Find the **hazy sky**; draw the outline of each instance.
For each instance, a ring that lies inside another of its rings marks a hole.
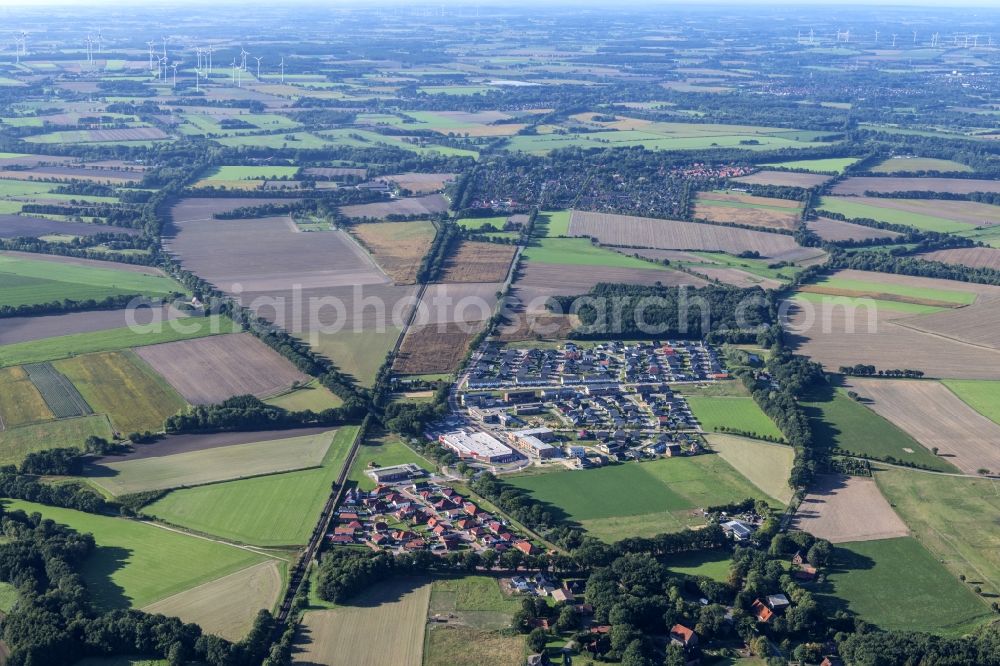
[[[948,8],[971,7],[1000,7],[1000,0],[706,0],[627,0],[615,4],[620,8],[635,7],[704,6],[791,5],[800,7],[842,5],[890,6],[910,6]],[[578,5],[590,7],[608,6],[605,0],[503,0],[478,2],[467,0],[378,0],[366,2],[362,0],[213,0],[212,5],[235,4],[243,6],[260,4],[268,6],[309,4],[315,6],[343,7],[354,6],[374,7],[379,5],[430,6],[448,5],[498,7],[523,5],[528,6],[548,5],[561,7]],[[121,7],[121,0],[0,0],[0,10],[4,7],[29,6],[37,8],[49,5],[84,7],[95,7],[112,4]],[[166,6],[195,5],[206,6],[203,0],[148,0],[142,5],[160,8]]]

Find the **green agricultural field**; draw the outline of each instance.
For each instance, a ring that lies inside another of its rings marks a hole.
[[[195,338],[222,333],[239,332],[239,328],[226,316],[212,315],[207,317],[195,317],[181,321],[183,330],[179,330],[169,323],[165,323],[160,331],[143,332],[124,328],[62,336],[0,346],[0,367],[56,360],[80,354],[109,351]]]
[[[833,158],[810,160],[796,160],[777,163],[771,163],[758,165],[764,167],[772,167],[807,171],[819,173],[830,173],[839,174],[843,172],[845,168],[852,165],[857,162],[860,158],[849,158]]]
[[[107,416],[100,414],[40,423],[11,428],[0,432],[0,465],[13,464],[20,464],[25,456],[29,453],[67,446],[82,446],[87,437],[94,435],[110,440],[114,437]]]
[[[535,226],[535,235],[539,237],[551,237],[568,236],[572,212],[568,210],[560,210],[556,211],[540,211],[536,217]]]
[[[895,296],[921,304],[931,301],[954,305],[970,305],[975,302],[977,294],[967,291],[936,289],[877,281],[877,274],[873,274],[873,280],[859,280],[844,278],[837,275],[822,277],[806,285],[805,289],[816,286],[853,296],[892,299],[885,296]]]
[[[304,333],[300,336],[309,342],[315,352],[333,361],[339,370],[352,376],[362,386],[372,386],[379,370],[385,362],[387,354],[392,350],[401,332],[398,328],[386,326],[384,331],[362,331],[344,330],[333,333],[319,333],[314,343],[309,334]]]
[[[1000,524],[995,520],[983,520],[989,516],[1000,516],[1000,480],[985,478],[969,478],[935,475],[895,468],[879,468],[874,476],[881,491],[920,542],[957,578],[964,575],[971,586],[979,585],[989,594],[1000,595]]]
[[[462,149],[430,143],[418,144],[404,141],[403,137],[380,134],[374,131],[357,129],[338,129],[321,131],[315,134],[329,145],[369,148],[379,145],[386,145],[410,151],[422,155],[434,153],[439,153],[445,155],[470,157],[474,159],[478,159],[478,153],[472,150]]]
[[[0,306],[18,306],[66,300],[102,299],[109,296],[135,294],[162,296],[185,290],[178,283],[167,277],[117,269],[112,264],[107,268],[98,268],[46,260],[29,259],[9,254],[0,254]]]
[[[727,267],[739,269],[763,278],[782,280],[792,280],[800,270],[794,266],[786,266],[779,268],[770,268],[771,260],[742,258],[720,252],[690,252],[689,254],[704,258],[705,262],[683,261],[675,262],[678,266],[692,268],[696,270],[700,267],[709,268]]]
[[[348,476],[348,480],[355,483],[361,490],[372,490],[376,485],[364,472],[370,467],[384,467],[407,463],[414,463],[426,470],[433,471],[434,465],[417,454],[395,435],[385,435],[376,437],[368,437],[359,448],[356,458]]]
[[[960,635],[969,631],[990,617],[989,607],[947,570],[912,536],[888,539],[838,544],[833,553],[834,564],[826,572],[827,581],[820,586],[820,602],[831,611],[842,609],[856,614],[870,623],[887,630],[924,631],[949,635]]]
[[[625,255],[594,244],[587,238],[542,238],[536,240],[522,252],[522,256],[525,260],[539,263],[582,266],[602,266],[620,268],[633,268],[662,269],[661,265],[648,261]]]
[[[165,419],[186,407],[187,403],[172,387],[149,366],[131,351],[125,351],[83,355],[58,361],[52,365],[72,382],[93,410],[107,413],[116,431],[124,436],[134,432],[162,432]]]
[[[198,486],[223,481],[267,475],[321,466],[335,437],[335,432],[295,436],[293,430],[287,438],[220,447],[171,455],[108,463],[92,477],[93,482],[116,496],[145,491]]]
[[[984,416],[1000,424],[1000,381],[968,380],[949,380],[942,380],[943,384],[964,402]]]
[[[663,459],[639,463],[632,462],[588,470],[568,470],[508,478],[510,483],[529,492],[536,499],[549,505],[551,510],[564,513],[568,520],[577,522],[593,535],[607,541],[615,541],[631,536],[651,536],[705,523],[700,510],[705,507],[754,497],[767,499],[760,491],[718,455],[701,455],[692,457]]]
[[[955,468],[945,460],[933,454],[906,433],[864,405],[848,397],[844,390],[830,387],[823,387],[815,390],[801,402],[803,408],[811,426],[814,441],[820,448],[838,448],[855,455],[882,459],[890,457],[924,466],[937,471],[956,472]]]
[[[889,159],[877,165],[870,170],[874,173],[889,174],[906,172],[935,171],[944,173],[949,172],[973,172],[972,168],[967,165],[951,160],[931,158],[908,157]]]
[[[709,434],[706,438],[712,450],[716,451],[722,458],[766,494],[786,504],[791,501],[793,493],[788,483],[794,462],[795,452],[791,446],[763,442],[747,438],[725,434]]]
[[[948,308],[935,306],[874,298],[838,296],[801,291],[794,294],[793,300],[806,302],[818,305],[825,305],[830,313],[834,313],[834,308],[845,308],[850,312],[855,312],[856,321],[861,322],[867,321],[867,317],[872,316],[879,310],[886,310],[910,314],[928,314],[942,311]],[[820,315],[824,311],[820,310]]]
[[[783,435],[771,419],[766,416],[751,397],[715,397],[691,396],[686,399],[693,413],[700,423],[704,432],[715,432],[727,428],[751,436],[783,439]]]
[[[82,576],[97,604],[103,608],[140,607],[263,561],[266,556],[243,549],[165,529],[139,521],[97,515],[68,509],[56,508],[19,500],[4,500],[5,510],[21,509],[29,513],[39,512],[45,517],[84,533],[93,533],[98,549],[83,563]]]
[[[305,544],[315,526],[317,518],[344,463],[357,431],[356,427],[346,426],[338,429],[320,468],[276,474],[174,491],[144,508],[144,513],[179,526],[243,543],[264,546],[288,546]]]
[[[957,235],[983,243],[991,247],[1000,248],[1000,225],[978,228],[956,234]]]
[[[841,214],[848,219],[866,218],[888,223],[911,226],[924,231],[933,231],[945,233],[969,231],[974,225],[949,219],[945,217],[913,213],[854,201],[849,197],[821,197],[817,212],[828,212]],[[893,201],[887,198],[887,202]]]
[[[729,551],[721,551],[705,551],[694,553],[681,553],[667,557],[664,563],[675,573],[692,576],[704,576],[720,582],[728,581],[731,559]]]
[[[0,368],[0,422],[3,426],[0,430],[51,420],[56,417],[45,402],[42,396],[23,368],[18,367]]]
[[[298,167],[292,166],[221,166],[215,168],[196,183],[195,187],[221,186],[230,187],[240,187],[244,181],[259,181],[279,179],[291,179],[298,173]]]
[[[342,405],[343,401],[315,379],[306,384],[282,394],[265,400],[269,404],[293,411],[300,411],[311,410],[315,412],[321,412],[327,409],[338,407]]]
[[[521,598],[505,595],[500,588],[498,579],[488,576],[468,576],[460,578],[435,579],[432,584],[429,613],[433,614],[456,615],[462,623],[483,630],[497,630],[509,627],[512,617],[521,607]]]
[[[487,225],[491,225],[498,230],[502,230],[506,223],[508,216],[497,216],[495,217],[467,218],[458,219],[456,223],[463,228],[471,230],[479,230]]]

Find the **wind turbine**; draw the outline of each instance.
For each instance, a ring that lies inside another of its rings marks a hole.
[[[912,43],[915,45],[916,45],[917,39],[917,31],[912,31],[913,39]]]
[[[892,35],[893,38],[892,45],[894,49],[896,46],[897,33]]]
[[[245,71],[246,69],[246,64],[247,56],[250,54],[241,47],[241,51],[240,55],[241,59],[241,63],[240,68]]]
[[[257,70],[256,77],[259,83],[260,77],[260,66],[262,58],[263,57],[255,57],[255,58],[257,62]]]
[[[280,62],[281,78],[280,80],[283,85],[284,81],[284,58],[282,57]]]
[[[167,58],[167,37],[163,35],[162,39],[163,47],[163,58]]]
[[[180,63],[179,61],[175,61],[171,66],[173,69],[173,80],[172,87],[176,89],[177,77],[177,68]]]
[[[236,81],[236,58],[234,57],[231,65],[232,69],[232,81],[235,85]]]
[[[878,41],[879,35],[880,34],[878,30],[875,30],[875,42],[877,45]]]
[[[153,67],[153,61],[155,41],[151,39],[147,44],[149,48],[149,70],[152,71]]]
[[[103,53],[103,41],[102,28],[99,28],[97,32],[98,53],[101,54]]]

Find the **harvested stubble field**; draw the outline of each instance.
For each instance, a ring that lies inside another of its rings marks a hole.
[[[279,598],[283,588],[282,564],[275,560],[268,560],[153,603],[143,608],[144,612],[180,618],[184,623],[196,623],[207,633],[217,635],[234,642],[242,640],[250,630],[260,608],[272,611]]]
[[[800,247],[791,236],[709,224],[579,211],[573,211],[569,231],[571,235],[593,237],[603,244],[614,246],[657,249],[719,251],[735,254],[747,251],[757,251],[764,257],[793,260],[811,249]]]
[[[823,217],[807,222],[806,226],[823,240],[829,242],[834,242],[854,240],[866,240],[876,238],[894,238],[902,235],[897,232],[865,226]]]
[[[976,268],[987,268],[1000,271],[1000,249],[989,247],[975,247],[973,248],[961,248],[942,250],[924,253],[918,256],[923,259],[931,261],[937,261],[949,264],[956,264]]]
[[[247,294],[290,290],[297,286],[303,290],[352,285],[382,284],[388,282],[387,278],[362,248],[342,231],[328,231],[320,233],[301,233],[288,216],[232,220],[197,220],[174,223],[173,236],[164,238],[164,247],[190,270],[227,292]]]
[[[456,173],[429,173],[407,172],[408,173],[397,174],[380,177],[378,180],[392,183],[401,188],[416,194],[426,194],[438,192],[455,179]]]
[[[348,177],[354,177],[362,179],[367,176],[367,168],[325,167],[308,167],[303,170],[305,174],[319,178],[326,179],[334,179]]]
[[[248,333],[235,333],[138,348],[136,352],[191,404],[214,404],[236,395],[252,394],[261,397],[276,393],[291,386],[293,382],[307,383],[310,379],[300,372],[287,360]]]
[[[1000,295],[982,296],[972,305],[936,313],[897,320],[899,325],[937,337],[987,348],[993,350],[1000,349]]]
[[[797,201],[755,196],[730,192],[700,192],[696,201],[693,215],[697,219],[724,224],[734,224],[749,225],[770,229],[794,229],[799,223],[801,203]]]
[[[184,399],[131,350],[79,356],[55,362],[54,368],[71,381],[86,401],[95,411],[108,414],[116,431],[124,435],[134,432],[161,432],[165,419],[187,406]]]
[[[414,284],[422,258],[427,252],[435,236],[435,228],[430,221],[410,221],[403,222],[368,223],[355,225],[350,231],[363,245],[382,269],[397,284]]]
[[[404,337],[393,365],[394,372],[401,374],[422,374],[451,372],[456,369],[465,355],[468,344],[477,333],[475,329],[468,331],[468,327],[452,323],[442,326],[434,324],[423,326],[411,326]]]
[[[10,170],[0,169],[0,179],[27,180],[69,179],[106,184],[114,184],[139,183],[144,175],[141,171],[128,171],[124,170],[63,166],[49,166],[47,167],[39,167],[23,170]]]
[[[497,294],[501,287],[502,283],[489,283],[467,282],[463,283],[431,284],[425,290],[417,312],[412,323],[416,326],[422,326],[434,324],[448,324],[464,322],[473,323],[484,321],[491,317],[498,301]]]
[[[887,193],[911,191],[939,192],[957,194],[967,194],[975,192],[1000,192],[1000,181],[992,180],[929,177],[925,178],[887,177],[851,177],[836,184],[832,190],[834,195],[862,196],[868,191]]]
[[[93,413],[92,408],[72,383],[49,363],[40,363],[22,366],[28,377],[41,395],[49,409],[56,418],[67,418],[87,415]]]
[[[733,182],[756,185],[768,185],[807,188],[815,187],[829,180],[830,176],[820,174],[808,173],[764,170],[747,176],[732,178]]]
[[[45,402],[41,394],[22,367],[0,368],[0,431],[10,428],[55,419],[54,415]]]
[[[0,465],[13,464],[20,464],[26,454],[71,444],[75,445],[82,444],[91,434],[109,440],[114,437],[108,418],[102,414],[86,416],[29,424],[0,431]]]
[[[5,238],[30,237],[37,237],[58,234],[82,237],[108,233],[128,235],[137,235],[141,232],[136,229],[67,221],[10,214],[0,214],[0,237]]]
[[[127,327],[128,322],[124,310],[101,310],[99,311],[78,312],[54,315],[5,318],[0,325],[0,345],[5,345],[44,339],[56,336],[101,331]],[[145,313],[141,310],[134,310],[132,315],[137,323],[143,326],[176,318],[182,314],[169,306],[151,308]]]
[[[975,411],[941,383],[933,381],[851,378],[848,386],[858,393],[874,411],[909,434],[929,450],[938,449],[939,454],[965,473],[976,474],[979,469],[984,468],[995,472],[1000,470],[1000,425]]]
[[[129,128],[100,130],[75,130],[61,131],[26,137],[25,141],[37,143],[86,143],[111,142],[148,141],[166,139],[170,136],[158,128],[152,127]]]
[[[978,202],[935,199],[896,199],[881,197],[824,197],[820,203],[820,208],[843,214],[850,218],[868,218],[890,223],[907,225],[927,230],[947,232],[968,230],[970,226],[991,226],[1000,223],[1000,206]]]
[[[462,241],[452,255],[447,258],[440,282],[454,282],[493,283],[502,282],[506,280],[516,250],[514,246],[474,241]]]
[[[213,220],[213,215],[227,213],[239,208],[260,206],[270,204],[294,203],[301,200],[296,198],[271,198],[207,197],[188,197],[178,201],[170,208],[169,217],[173,225],[180,225],[184,223]]]
[[[524,649],[523,641],[519,637],[493,631],[486,632],[469,627],[449,624],[445,626],[430,625],[427,629],[423,666],[481,666],[488,664],[492,666],[521,666],[524,661],[523,653]]]
[[[311,427],[285,430],[255,432],[227,432],[204,434],[167,435],[149,445],[142,445],[134,447],[126,454],[106,456],[96,460],[94,464],[105,464],[171,456],[178,454],[202,451],[223,447],[320,434],[330,431],[328,427]]]
[[[791,446],[769,443],[738,436],[717,433],[705,435],[710,447],[726,461],[763,492],[785,504],[791,501],[793,492],[788,483],[793,465],[795,453]]]
[[[292,431],[285,434],[286,438],[231,445],[169,455],[114,462],[114,458],[106,458],[104,463],[92,466],[88,473],[96,483],[114,495],[202,485],[216,482],[316,467],[321,464],[333,439],[333,431],[298,436]]]
[[[347,217],[363,219],[384,219],[390,215],[410,216],[415,215],[433,215],[447,211],[450,205],[447,199],[439,194],[430,194],[425,196],[395,199],[389,201],[340,207],[340,212]]]
[[[792,519],[794,527],[835,543],[884,539],[908,535],[909,530],[882,495],[873,479],[865,476],[827,475],[818,475]]]
[[[698,287],[708,284],[706,280],[668,268],[623,268],[603,266],[588,266],[584,271],[578,266],[566,264],[551,264],[529,261],[522,264],[513,286],[514,295],[518,297],[528,312],[541,312],[545,310],[545,301],[553,295],[578,295],[587,293],[599,282],[650,285],[660,283],[666,286],[688,285]]]
[[[347,664],[354,666],[421,666],[431,584],[425,580],[398,577],[376,584],[360,594],[348,604],[329,610],[311,611],[304,614],[297,638],[293,662],[298,664],[336,666]]]

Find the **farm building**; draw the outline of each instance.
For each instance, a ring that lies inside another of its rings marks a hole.
[[[439,438],[439,442],[462,458],[470,458],[484,462],[495,463],[508,462],[515,459],[516,455],[513,450],[488,433],[480,432],[468,433],[462,430],[458,430],[442,434]]]
[[[375,483],[380,485],[390,483],[405,481],[424,474],[424,471],[418,466],[412,463],[407,463],[393,466],[370,469],[366,473]]]

